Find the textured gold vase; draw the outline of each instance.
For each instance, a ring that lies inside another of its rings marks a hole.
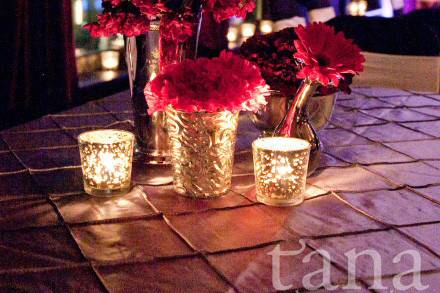
[[[232,113],[228,111],[224,111],[212,113],[201,112],[189,113],[168,108],[167,113],[167,124],[171,153],[171,157],[174,174],[174,187],[177,193],[196,198],[211,198],[220,196],[224,194],[230,189],[232,176],[232,171],[238,121],[238,113]]]

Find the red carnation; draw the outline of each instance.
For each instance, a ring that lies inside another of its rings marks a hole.
[[[132,14],[122,13],[110,14],[112,13],[104,13],[98,16],[98,22],[88,24],[83,27],[89,30],[92,37],[107,37],[119,33],[129,37],[133,36],[137,36],[149,30],[149,20],[144,17]]]
[[[161,22],[161,27],[162,37],[168,40],[171,40],[182,43],[189,39],[193,34],[193,23],[184,19],[182,20],[168,17],[164,17]]]
[[[230,18],[234,16],[244,18],[248,12],[252,12],[255,9],[256,5],[254,0],[205,0],[205,4],[204,6],[206,11],[212,12],[216,21],[219,22]]]
[[[109,9],[114,8],[122,4],[123,0],[104,0],[102,1],[102,5],[105,11],[106,9],[107,8]]]
[[[167,7],[166,6],[162,1],[146,0],[132,0],[132,4],[138,8],[139,8],[140,12],[145,15],[151,18],[157,17],[160,14],[168,11]]]
[[[212,12],[217,22],[219,22],[234,16],[244,17],[255,8],[255,0],[209,0],[187,1],[153,0],[102,0],[103,13],[97,17],[99,21],[85,25],[93,37],[100,37],[113,35],[119,33],[129,36],[136,36],[142,33],[149,31],[149,20],[161,16],[167,20],[163,23],[167,24],[165,38],[179,42],[185,42],[187,38],[192,36],[193,31],[192,27],[195,17],[199,12],[201,5],[208,12]]]
[[[109,1],[113,7],[119,6],[122,2],[124,0],[107,0],[105,1]]]
[[[128,37],[137,36],[150,30],[150,24],[149,20],[144,17],[140,16],[132,15],[129,14],[122,26],[120,33]]]
[[[268,87],[262,77],[258,68],[248,61],[230,53],[223,52],[220,57],[211,59],[203,58],[195,60],[186,60],[180,63],[167,66],[154,80],[147,84],[145,91],[150,114],[164,110],[171,105],[174,109],[189,112],[201,111],[212,112],[227,110],[234,112],[243,110],[248,111],[256,111],[267,102],[265,98],[268,94]]]
[[[118,15],[114,16],[113,17],[111,13],[104,13],[100,15],[98,15],[98,21],[93,23],[87,24],[83,27],[88,30],[89,30],[92,37],[107,37],[111,35],[116,34],[120,28],[120,23]]]
[[[342,32],[336,33],[333,28],[322,23],[314,23],[307,27],[298,26],[295,31],[298,37],[295,43],[297,53],[293,56],[304,64],[297,76],[299,78],[308,78],[325,86],[330,84],[336,87],[340,84],[340,80],[344,80],[344,74],[357,74],[363,70],[363,64],[365,60],[359,48],[352,41],[345,38]]]

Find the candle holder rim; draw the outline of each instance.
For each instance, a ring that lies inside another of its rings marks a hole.
[[[105,143],[93,141],[88,140],[84,139],[84,136],[89,135],[95,132],[115,132],[127,134],[130,139],[130,140],[134,141],[135,140],[135,136],[132,132],[124,130],[116,129],[98,129],[94,130],[86,131],[78,135],[78,141],[80,144],[83,143],[88,143],[100,145],[111,145],[120,143],[125,141],[123,139],[109,143]]]
[[[269,94],[273,95],[271,94],[283,95],[281,92],[281,90],[275,89],[270,89],[268,90]]]
[[[107,49],[106,49],[99,52],[100,54],[104,54],[110,52],[114,53],[112,52],[114,52],[119,54],[120,52],[120,50],[111,48]]]
[[[257,149],[270,151],[272,152],[285,153],[302,151],[306,151],[311,149],[311,143],[306,140],[298,138],[288,137],[282,137],[277,136],[273,137],[267,137],[259,138],[253,141],[252,146],[252,147]],[[287,150],[278,149],[268,148],[257,146],[257,143],[266,140],[271,140],[273,139],[277,139],[293,141],[300,142],[304,144],[304,148],[292,149],[285,149]]]
[[[170,105],[166,108],[165,112],[170,111],[172,111],[179,114],[190,114],[207,116],[211,115],[213,116],[223,112],[229,112],[235,115],[239,113],[241,111],[236,111],[236,112],[225,109],[222,110],[220,109],[216,111],[211,112],[205,111],[196,111],[190,112],[182,110],[176,109]]]

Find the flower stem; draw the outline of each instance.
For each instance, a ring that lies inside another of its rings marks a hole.
[[[200,10],[198,13],[198,18],[199,20],[197,26],[196,40],[195,49],[195,54],[194,59],[197,59],[198,55],[199,42],[201,31],[202,24],[203,20],[203,7],[201,4],[200,9]]]

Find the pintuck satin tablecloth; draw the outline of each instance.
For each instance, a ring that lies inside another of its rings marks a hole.
[[[33,292],[59,291],[64,292],[265,292],[274,291],[272,280],[272,257],[268,254],[279,244],[282,250],[299,250],[301,238],[308,247],[298,256],[281,257],[281,283],[293,290],[304,288],[303,277],[322,268],[322,255],[315,254],[309,262],[303,263],[304,256],[317,249],[325,250],[331,256],[331,281],[341,289],[347,280],[347,258],[343,254],[352,249],[374,249],[381,255],[383,284],[391,287],[393,276],[413,267],[411,260],[392,263],[396,254],[409,249],[417,250],[421,257],[422,282],[430,286],[426,292],[438,292],[440,285],[440,95],[379,88],[355,88],[352,95],[339,95],[331,123],[319,133],[325,147],[321,166],[318,173],[308,180],[307,199],[301,206],[284,208],[267,207],[256,202],[253,189],[254,179],[250,143],[259,135],[245,115],[241,119],[232,190],[226,196],[215,200],[193,200],[176,195],[170,185],[157,187],[144,185],[149,176],[170,176],[169,168],[135,165],[133,173],[134,189],[125,196],[108,199],[94,198],[84,194],[76,136],[83,131],[99,128],[132,129],[130,96],[125,92],[3,131],[0,136],[0,290],[17,289]],[[364,292],[373,281],[372,259],[359,258],[356,267],[357,282]]]

